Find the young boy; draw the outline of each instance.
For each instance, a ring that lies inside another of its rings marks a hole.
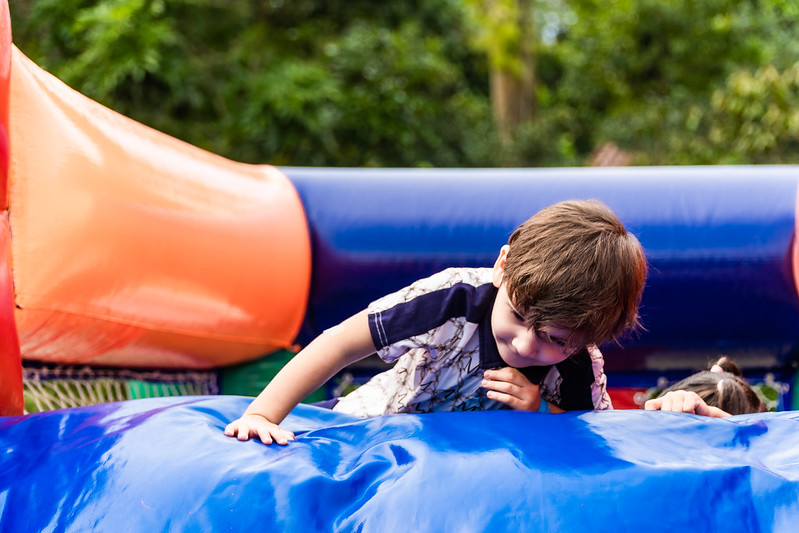
[[[278,425],[299,402],[344,367],[375,353],[395,366],[377,376],[335,404],[334,410],[361,416],[375,416],[384,414],[510,408],[548,412],[612,408],[605,386],[602,356],[596,345],[619,337],[626,329],[638,327],[638,306],[646,278],[646,260],[639,242],[604,204],[596,201],[566,201],[543,209],[518,227],[501,250],[493,268],[450,268],[373,302],[368,308],[321,334],[291,360],[248,407],[242,416],[227,426],[224,434],[243,440],[257,436],[265,443],[285,444],[295,436]]]

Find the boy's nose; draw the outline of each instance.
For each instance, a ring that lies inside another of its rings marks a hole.
[[[519,335],[514,338],[513,345],[519,355],[529,357],[536,355],[537,349],[537,343],[534,335],[530,334],[525,335]]]

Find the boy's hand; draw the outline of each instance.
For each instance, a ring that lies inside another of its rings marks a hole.
[[[540,395],[539,386],[532,383],[517,369],[509,367],[485,371],[482,386],[488,390],[487,396],[491,399],[502,403],[516,410],[535,411],[539,409],[542,400]]]
[[[646,401],[645,406],[645,410],[656,410],[687,413],[713,417],[725,417],[730,416],[730,414],[714,406],[710,406],[696,393],[692,391],[677,390],[668,392],[664,395],[658,398]]]
[[[258,437],[263,443],[268,445],[274,442],[281,445],[286,445],[290,440],[294,440],[295,436],[292,432],[281,429],[278,425],[271,422],[261,415],[253,414],[244,414],[243,416],[227,425],[224,431],[225,435],[238,438],[238,440],[245,441],[252,437]]]

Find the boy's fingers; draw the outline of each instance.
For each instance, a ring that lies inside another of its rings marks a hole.
[[[275,428],[274,430],[270,432],[270,436],[272,437],[273,441],[280,445],[284,445],[288,443],[285,434],[279,428]]]
[[[506,380],[512,375],[512,369],[509,367],[504,367],[502,368],[486,370],[483,374],[493,379]]]
[[[236,437],[243,432],[240,424],[238,420],[227,425],[224,431],[224,435],[232,437]]]
[[[255,417],[251,417],[245,420],[239,419],[234,421],[227,425],[224,430],[225,435],[236,438],[241,441],[246,441],[252,438],[258,438],[263,444],[268,445],[274,442],[284,445],[291,441],[295,440],[295,436],[293,432],[285,430],[263,418]]]
[[[504,381],[499,381],[491,379],[484,379],[481,384],[482,387],[491,390],[507,394],[512,392],[514,385],[508,382]]]
[[[284,430],[276,426],[272,430],[268,432],[272,440],[273,441],[280,445],[286,445],[290,441],[296,440],[294,434],[290,431]]]
[[[263,444],[268,445],[272,444],[273,442],[283,446],[295,438],[293,432],[281,429],[278,425],[272,424],[268,422],[264,422],[263,424],[259,424],[252,428],[251,431],[253,437],[257,436]]]
[[[488,391],[487,396],[491,399],[507,405],[513,409],[518,409],[521,402],[515,397],[501,392],[493,391]]]
[[[510,367],[494,370],[489,370],[484,373],[483,388],[491,388],[505,392],[510,392],[523,391],[528,388],[538,391],[538,385],[533,385],[519,370]]]
[[[543,399],[537,394],[519,387],[509,386],[508,392],[506,392],[488,387],[487,397],[504,404],[515,410],[534,411],[538,409],[538,406]]]
[[[484,373],[484,377],[494,381],[508,382],[521,387],[525,382],[529,382],[519,370],[509,367],[504,367],[499,369],[488,370]]]
[[[504,404],[516,410],[532,411],[538,409],[533,407],[541,401],[539,385],[532,384],[518,369],[508,367],[486,371],[481,386],[487,390],[487,396],[491,399]]]

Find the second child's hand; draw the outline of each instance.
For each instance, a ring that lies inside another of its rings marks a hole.
[[[668,392],[664,395],[656,399],[648,400],[645,404],[645,410],[656,410],[687,413],[720,418],[730,416],[730,414],[714,406],[710,406],[696,393],[692,391],[677,390]]]

